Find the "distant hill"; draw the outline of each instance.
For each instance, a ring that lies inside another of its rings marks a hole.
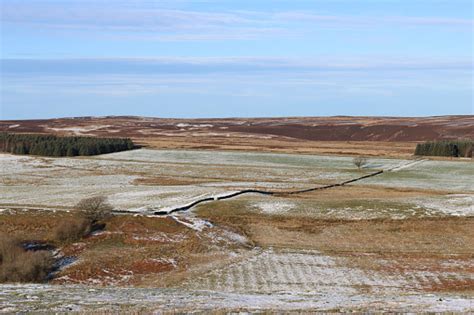
[[[327,117],[252,118],[204,119],[177,119],[153,118],[128,116],[86,117],[34,120],[0,121],[0,129],[4,131],[23,133],[41,133],[54,134],[141,138],[182,137],[194,138],[199,137],[253,138],[267,139],[293,139],[313,141],[369,141],[402,142],[459,139],[474,139],[474,115],[467,116],[407,117],[349,117],[345,116]]]

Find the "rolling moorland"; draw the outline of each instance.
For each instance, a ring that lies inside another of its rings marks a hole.
[[[199,119],[174,119],[135,117],[113,117],[89,117],[36,120],[0,121],[0,130],[18,133],[44,133],[48,134],[132,138],[135,143],[158,149],[200,149],[257,151],[295,153],[326,154],[350,154],[355,155],[408,157],[412,155],[417,142],[438,140],[467,139],[474,139],[474,116],[411,117],[407,118],[391,117],[347,117],[343,116],[329,117],[261,118]]]
[[[1,131],[103,137],[130,137],[143,148],[101,155],[57,158],[1,153],[0,234],[17,238],[27,245],[46,245],[58,264],[45,281],[0,284],[0,312],[55,311],[207,312],[244,311],[438,311],[472,312],[474,293],[474,183],[474,165],[471,158],[413,157],[416,144],[424,141],[462,139],[474,139],[474,115],[420,118],[387,118],[357,117],[183,120],[133,117],[78,118],[48,120],[0,121]],[[92,196],[105,196],[114,212],[99,227],[74,239],[57,239],[57,227],[67,222],[77,222],[78,202]],[[223,200],[223,196],[250,189],[275,192],[271,195],[250,193]],[[184,211],[172,211],[204,198],[211,200]],[[359,169],[353,158],[360,154],[368,157]],[[287,193],[295,190],[311,190],[300,194]],[[373,174],[356,182],[338,184]]]

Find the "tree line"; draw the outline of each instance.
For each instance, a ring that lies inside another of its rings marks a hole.
[[[417,144],[415,151],[415,155],[424,156],[437,156],[460,157],[472,157],[473,145],[473,140],[445,140],[443,141],[434,141]]]
[[[4,132],[0,134],[0,150],[7,153],[58,157],[65,156],[88,156],[115,152],[134,149],[134,145],[131,139],[127,138],[102,138],[79,136],[62,136],[35,134],[18,134]]]

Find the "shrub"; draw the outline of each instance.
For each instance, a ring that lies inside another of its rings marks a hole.
[[[54,261],[52,255],[49,251],[25,251],[20,242],[5,236],[0,236],[0,282],[40,282],[44,281],[52,270]]]
[[[107,198],[104,196],[97,196],[83,199],[77,203],[75,207],[76,213],[73,217],[61,221],[51,233],[51,238],[53,241],[57,241],[61,243],[66,243],[75,242],[86,236],[95,230],[103,228],[106,224],[100,224],[112,216],[113,207],[107,202]]]
[[[80,240],[82,238],[87,235],[91,232],[91,222],[84,218],[74,217],[60,222],[52,232],[52,239],[61,243],[75,242]]]
[[[96,196],[94,197],[86,198],[81,200],[75,207],[77,211],[79,211],[80,216],[87,220],[91,225],[105,220],[111,217],[113,208],[107,201],[107,197],[103,196]]]
[[[360,169],[368,163],[368,159],[362,156],[358,156],[353,158],[353,164],[359,169]]]

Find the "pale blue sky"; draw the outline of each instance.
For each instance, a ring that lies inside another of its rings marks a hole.
[[[448,1],[424,0],[322,1],[241,1],[99,1],[19,1],[1,0],[1,119],[13,119],[95,115],[136,115],[170,117],[295,116],[340,115],[381,115],[412,116],[473,113],[473,9],[471,1],[452,0]]]

